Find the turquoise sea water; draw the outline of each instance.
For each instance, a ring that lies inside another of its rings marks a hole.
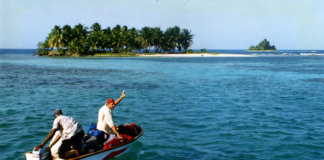
[[[114,112],[116,124],[135,122],[144,128],[144,135],[134,143],[129,153],[117,159],[122,160],[131,159],[135,160],[168,159],[254,159],[324,159],[324,56],[262,56],[258,57],[174,58],[60,58],[40,57],[29,54],[0,54],[0,159],[24,159],[24,152],[32,150],[34,146],[41,143],[52,127],[53,119],[52,113],[54,109],[61,108],[65,114],[73,117],[77,120],[86,128],[89,124],[97,121],[97,111],[109,97],[118,98],[124,88],[127,95],[123,101],[116,107]]]

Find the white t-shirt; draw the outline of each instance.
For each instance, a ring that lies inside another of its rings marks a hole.
[[[112,110],[111,110],[105,105],[103,106],[99,109],[98,116],[98,118],[97,129],[102,131],[108,134],[114,134],[113,130],[111,129],[114,125],[113,119],[113,115]]]
[[[73,136],[82,131],[83,130],[81,125],[75,120],[71,117],[66,116],[62,115],[60,115],[54,120],[53,125],[53,129],[57,129],[60,130],[61,134],[61,136],[62,140],[69,139]]]

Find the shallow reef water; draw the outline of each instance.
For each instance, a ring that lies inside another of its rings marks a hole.
[[[213,159],[324,159],[324,56],[267,56],[245,57],[209,57],[187,58],[58,58],[33,56],[32,54],[12,54],[0,54],[0,159],[24,159],[24,153],[41,143],[52,127],[53,119],[52,113],[54,109],[61,108],[64,114],[73,117],[81,123],[84,129],[92,123],[96,123],[98,110],[109,97],[118,98],[124,88],[127,96],[114,110],[115,124],[132,123],[139,124],[144,130],[144,135],[132,145],[130,152],[116,159],[136,159],[140,160],[163,159],[200,159],[204,160]]]

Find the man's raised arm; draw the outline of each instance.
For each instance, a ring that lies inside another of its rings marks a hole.
[[[115,106],[118,105],[121,100],[126,96],[125,91],[126,90],[123,90],[121,95],[115,102]]]

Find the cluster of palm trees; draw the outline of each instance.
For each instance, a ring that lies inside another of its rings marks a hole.
[[[116,25],[114,28],[107,27],[106,29],[102,29],[100,23],[94,23],[90,28],[90,30],[82,24],[75,25],[73,29],[69,24],[62,27],[55,25],[44,42],[39,42],[37,52],[38,55],[46,55],[50,54],[65,55],[70,55],[74,54],[85,55],[110,52],[111,53],[147,53],[151,52],[158,53],[186,53],[193,42],[193,36],[190,30],[186,29],[181,29],[177,26],[168,28],[163,32],[159,27],[144,27],[140,30],[133,28],[129,28],[125,26]]]
[[[262,51],[267,50],[271,50],[275,51],[276,49],[275,45],[270,45],[270,42],[266,39],[265,39],[258,44],[259,45],[253,46],[253,45],[248,48],[249,51],[259,51],[257,50]]]

